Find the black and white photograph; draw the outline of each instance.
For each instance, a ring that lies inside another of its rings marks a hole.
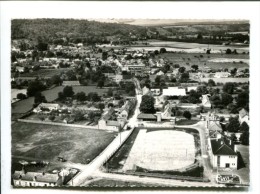
[[[167,188],[171,190],[178,188],[207,188],[216,189],[223,188],[248,190],[252,185],[252,173],[256,168],[251,166],[251,158],[259,149],[253,146],[252,133],[257,130],[251,121],[252,109],[251,85],[256,88],[259,84],[251,81],[252,66],[259,65],[251,61],[251,52],[260,52],[252,49],[251,44],[254,40],[251,32],[252,22],[249,17],[230,18],[213,18],[209,15],[199,19],[190,17],[178,19],[178,17],[156,18],[105,17],[61,17],[57,9],[58,17],[12,17],[9,21],[10,29],[9,50],[9,64],[0,64],[8,67],[6,86],[0,88],[10,93],[6,107],[10,109],[9,125],[10,147],[8,153],[10,167],[8,180],[11,190],[22,190],[28,188],[36,188],[43,191],[47,188],[70,188],[79,187],[84,190],[93,189],[140,189]]]

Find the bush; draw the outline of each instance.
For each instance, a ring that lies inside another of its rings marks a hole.
[[[183,115],[186,119],[190,120],[192,116],[190,112],[188,111],[184,111]]]
[[[17,99],[18,99],[22,100],[27,98],[27,96],[26,95],[22,93],[18,93],[17,95]]]

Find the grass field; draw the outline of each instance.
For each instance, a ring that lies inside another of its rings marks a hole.
[[[63,157],[68,161],[74,163],[80,163],[85,164],[92,160],[113,140],[115,136],[115,132],[109,132],[100,130],[76,128],[72,127],[57,126],[38,124],[15,122],[12,126],[12,155],[16,157],[35,160],[56,161],[58,156]]]
[[[186,120],[182,120],[176,121],[176,123],[174,124],[179,125],[191,125],[195,124],[199,122],[199,120],[188,120],[184,119]]]
[[[34,102],[34,97],[29,97],[31,98],[28,98],[12,104],[12,113],[25,113],[32,109]],[[86,94],[86,95],[91,92],[95,92],[99,94],[100,95],[102,95],[107,92],[107,89],[104,89],[96,88],[96,86],[73,86],[73,90],[75,94],[79,92],[85,92]],[[62,91],[63,91],[64,86],[57,86],[59,87],[51,88],[53,89],[43,91],[42,93],[45,97],[48,102],[51,102],[58,98],[58,93]]]
[[[24,77],[37,77],[35,76],[44,77],[52,77],[54,75],[58,75],[63,72],[65,72],[69,70],[72,70],[72,68],[62,68],[58,69],[41,69],[37,71],[32,72],[24,73],[19,76]]]
[[[128,188],[128,189],[132,187],[133,188],[137,188],[144,187],[142,188],[153,187],[162,187],[161,185],[157,184],[152,184],[136,182],[128,181],[115,180],[109,179],[98,179],[100,180],[95,180],[89,184],[83,186],[95,188],[106,187],[106,188],[111,187],[109,188],[114,189],[116,187],[124,187]]]
[[[104,166],[108,170],[111,172],[130,173],[140,173],[149,176],[157,172],[157,176],[179,175],[184,176],[195,176],[199,177],[201,169],[195,161],[200,157],[200,140],[198,132],[194,129],[173,128],[175,129],[150,128],[146,130],[136,128],[135,130],[120,149],[112,156]],[[189,166],[190,168],[186,172],[185,168]],[[186,139],[188,143],[183,143]],[[177,170],[181,168],[181,172]]]
[[[242,61],[246,59],[248,60],[249,59],[249,55],[243,54],[228,54],[230,55],[224,54],[215,54],[213,53],[208,55],[206,54],[186,53],[164,53],[156,56],[156,59],[160,57],[166,59],[174,64],[180,64],[178,65],[183,66],[187,69],[191,69],[191,65],[198,65],[200,69],[204,69],[202,68],[208,67],[212,69],[231,68],[249,68],[249,65],[246,63],[234,62],[236,63],[230,62],[213,62],[217,59],[221,59],[225,58],[230,59],[241,59]]]

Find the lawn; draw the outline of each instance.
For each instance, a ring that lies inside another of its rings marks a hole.
[[[34,97],[29,97],[31,98],[28,98],[12,104],[12,113],[25,113],[32,109],[33,107],[34,101]],[[86,95],[91,92],[95,92],[102,96],[103,94],[107,92],[107,89],[104,89],[96,88],[96,86],[73,86],[73,90],[75,94],[79,92],[85,92],[86,94]],[[58,93],[62,91],[63,91],[64,86],[60,86],[47,90],[43,91],[42,93],[45,97],[48,102],[51,102],[57,99],[58,97]]]
[[[109,143],[113,140],[115,136],[115,132],[109,132],[101,130],[89,129],[85,129],[72,127],[56,126],[40,124],[36,124],[19,122],[15,122],[12,126],[12,157],[26,158],[34,160],[43,160],[52,162],[57,160],[58,156],[65,158],[68,162],[86,164],[95,158],[101,152],[106,148]]]

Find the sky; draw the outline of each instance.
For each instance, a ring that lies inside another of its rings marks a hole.
[[[248,24],[248,21],[244,20],[213,20],[189,19],[191,20],[183,19],[116,19],[110,18],[112,19],[93,19],[93,20],[101,22],[110,23],[120,23],[134,25],[146,26],[165,25],[176,25],[186,23],[202,23],[206,22],[217,23],[221,23],[225,22],[232,23],[243,23],[247,22]]]

